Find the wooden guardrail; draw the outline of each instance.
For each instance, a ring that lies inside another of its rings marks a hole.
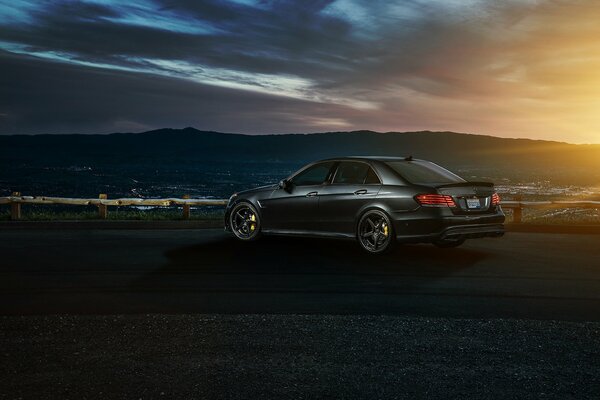
[[[600,201],[526,201],[517,200],[513,201],[502,201],[501,204],[502,208],[513,210],[513,223],[522,223],[522,217],[523,209],[527,208],[540,209],[553,209],[576,208],[600,208]]]
[[[11,219],[16,220],[21,219],[21,204],[49,204],[72,205],[93,205],[98,207],[99,218],[104,219],[108,218],[108,206],[160,206],[164,207],[177,205],[183,206],[183,219],[190,219],[190,206],[224,206],[228,203],[226,199],[192,199],[187,195],[180,198],[126,198],[108,199],[107,194],[100,194],[98,198],[71,198],[36,196],[23,196],[15,191],[12,196],[0,197],[0,204],[11,204]],[[600,208],[600,201],[523,201],[518,199],[515,201],[501,201],[502,208],[513,209],[513,223],[521,223],[523,209],[530,208],[542,209],[561,208]]]
[[[22,196],[19,192],[15,192],[10,196],[4,197],[0,197],[0,204],[10,204],[11,208],[11,220],[17,220],[21,218],[21,205],[26,204],[44,204],[97,206],[99,218],[104,219],[108,218],[108,206],[160,206],[165,207],[177,205],[178,206],[183,206],[183,219],[189,219],[190,215],[190,208],[193,206],[224,206],[228,203],[226,199],[193,199],[186,195],[181,198],[161,198],[157,199],[147,198],[126,198],[108,199],[107,194],[100,194],[98,198],[72,198],[37,196]]]

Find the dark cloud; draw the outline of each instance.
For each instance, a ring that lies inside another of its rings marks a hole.
[[[178,16],[189,21],[189,28],[206,28],[206,33],[183,32],[164,29],[160,23],[152,24],[149,20],[147,26],[120,22],[113,19],[126,16],[121,9],[77,2],[57,3],[39,9],[33,13],[34,23],[4,26],[0,33],[0,40],[26,45],[30,51],[51,51],[71,54],[73,58],[101,62],[110,62],[118,65],[139,66],[143,58],[187,61],[207,66],[262,73],[313,74],[318,69],[324,74],[339,57],[344,48],[352,47],[350,42],[343,39],[349,30],[349,24],[338,18],[320,15],[319,11],[329,2],[280,2],[277,7],[263,9],[227,2],[210,0],[201,2],[164,1],[157,13],[169,11],[169,16],[176,24]]]
[[[2,65],[0,107],[0,134],[41,133],[90,133],[122,131],[136,131],[165,127],[180,127],[193,126],[200,129],[256,133],[303,132],[308,128],[314,131],[323,129],[323,120],[328,120],[331,115],[343,116],[353,114],[353,110],[341,106],[322,104],[283,97],[200,84],[178,79],[145,74],[71,65],[59,62],[41,61],[33,57],[12,55],[0,51],[0,65]]]
[[[484,31],[490,24],[501,25],[531,11],[531,7],[512,2],[505,6],[483,7],[489,15],[448,15],[430,2],[403,3],[402,7],[355,1],[368,10],[370,16],[363,21],[352,21],[338,14],[324,12],[334,1],[296,1],[264,2],[264,7],[254,7],[227,1],[207,0],[203,1],[161,0],[156,16],[185,21],[189,27],[205,28],[207,32],[197,33],[164,29],[159,21],[145,25],[125,23],[114,18],[127,16],[123,8],[95,5],[80,2],[52,3],[33,12],[34,24],[9,25],[0,31],[0,40],[26,45],[30,51],[50,51],[68,54],[73,59],[138,68],[148,67],[147,59],[183,61],[206,67],[222,68],[250,73],[295,75],[311,80],[315,87],[326,91],[358,88],[376,91],[387,85],[408,85],[420,91],[419,81],[403,82],[405,78],[421,78],[424,91],[453,94],[455,88],[464,89],[465,80],[473,78],[472,72],[488,61],[488,49],[496,40]]]
[[[202,128],[249,132],[276,132],[347,128],[365,128],[381,130],[432,129],[475,131],[512,136],[543,136],[552,130],[553,139],[588,141],[600,126],[595,110],[600,86],[600,46],[598,42],[600,10],[595,0],[471,0],[465,1],[423,0],[380,2],[370,0],[244,1],[210,0],[138,0],[129,2],[83,1],[22,2],[27,19],[0,20],[0,49],[36,56],[63,60],[63,64],[27,58],[19,60],[30,73],[25,80],[11,80],[1,96],[11,91],[11,100],[3,101],[0,116],[1,132],[113,130],[118,124],[143,127],[195,125]],[[73,96],[62,98],[40,74],[50,74],[53,80],[66,79]],[[1,79],[6,81],[15,68],[14,60],[0,64]],[[157,99],[169,99],[162,113]],[[69,106],[80,110],[68,118]],[[256,94],[246,89],[281,95]],[[88,92],[78,89],[96,83]],[[21,92],[38,96],[28,100]],[[101,71],[89,65],[109,67]],[[84,104],[71,99],[86,98]]]

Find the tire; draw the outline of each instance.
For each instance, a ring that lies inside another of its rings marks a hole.
[[[258,239],[260,236],[261,224],[260,217],[255,207],[251,204],[247,202],[240,202],[234,206],[229,215],[229,226],[233,234],[239,239],[245,241],[252,241]]]
[[[362,249],[371,254],[382,254],[390,251],[396,243],[392,224],[389,217],[383,211],[377,210],[369,210],[362,215],[357,226],[357,239]]]
[[[434,245],[440,248],[453,248],[462,245],[465,241],[467,239],[461,238],[457,239],[448,239],[438,240],[433,242]]]

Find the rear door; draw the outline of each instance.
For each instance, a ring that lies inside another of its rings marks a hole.
[[[367,162],[357,161],[341,161],[337,167],[330,184],[321,190],[319,194],[319,215],[321,222],[321,229],[325,232],[353,234],[355,230],[356,218],[359,211],[365,204],[373,200],[381,188],[381,181],[373,169]]]

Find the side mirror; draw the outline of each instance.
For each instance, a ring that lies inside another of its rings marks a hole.
[[[286,179],[279,181],[279,187],[289,193],[291,193],[292,189],[292,183],[290,180]]]

